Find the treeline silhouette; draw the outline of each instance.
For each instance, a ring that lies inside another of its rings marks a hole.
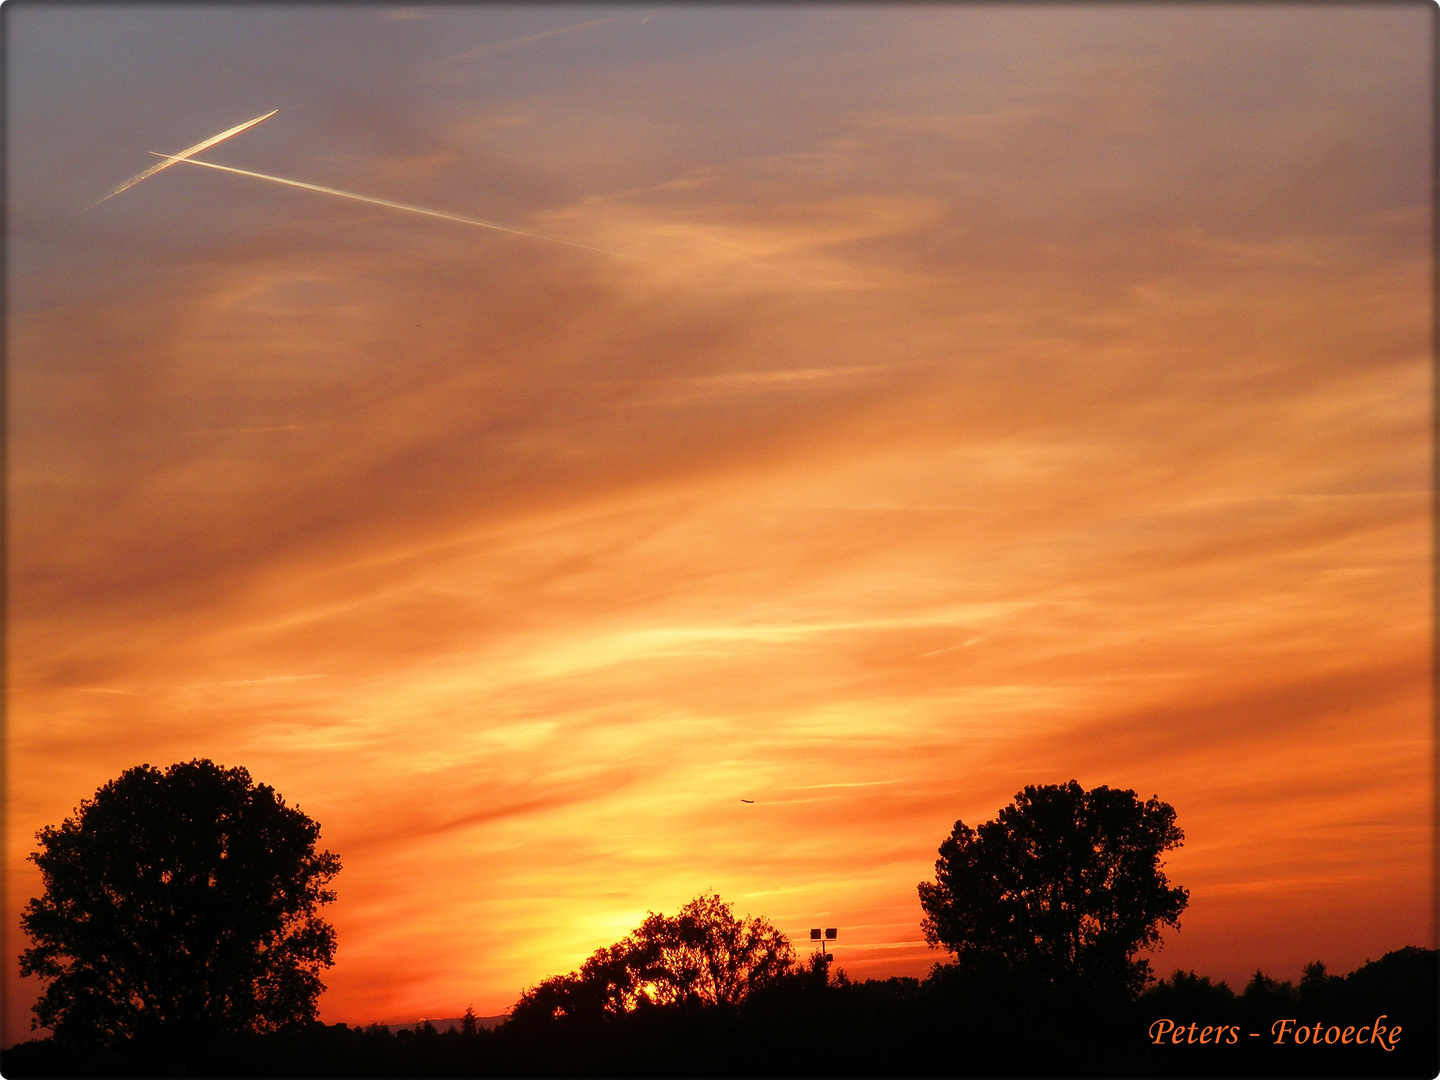
[[[1276,982],[1257,972],[1241,993],[1190,972],[1176,972],[1129,1001],[1102,1000],[955,964],[937,965],[927,978],[851,981],[816,958],[733,1004],[692,1000],[565,1017],[517,1016],[495,1028],[439,1032],[427,1025],[392,1033],[383,1027],[307,1024],[272,1033],[188,1042],[174,1037],[154,1046],[140,1042],[85,1052],[43,1039],[22,1044],[4,1053],[5,1076],[152,1075],[278,1076],[853,1075],[1122,1075],[1435,1076],[1436,1067],[1437,952],[1412,946],[1386,955],[1340,978],[1312,963],[1298,985]],[[1372,1031],[1381,1016],[1382,1041],[1339,1043],[1346,1027]],[[1294,1026],[1322,1024],[1320,1045],[1294,1043]],[[1157,1046],[1151,1034],[1163,1020],[1183,1030],[1178,1045],[1171,1029]],[[1286,1018],[1292,1020],[1283,1045],[1276,1044],[1272,1029]],[[1332,1025],[1340,1030],[1332,1043],[1323,1041]],[[1393,1050],[1383,1049],[1398,1026]]]
[[[35,1019],[54,1033],[3,1052],[4,1076],[1058,1075],[1436,1075],[1437,952],[1411,946],[1338,978],[1312,963],[1297,986],[1258,973],[1240,993],[1189,971],[1156,983],[1144,954],[1178,923],[1190,896],[1163,873],[1163,855],[1184,841],[1172,806],[1125,790],[1067,784],[1026,787],[992,820],[972,829],[959,820],[939,848],[934,881],[918,885],[924,937],[953,958],[925,977],[852,982],[822,951],[800,963],[788,938],[765,918],[739,917],[717,894],[703,894],[671,916],[651,912],[630,935],[593,953],[577,969],[526,989],[506,1021],[489,1031],[468,1011],[460,1030],[357,1028],[316,1022],[321,972],[333,962],[336,934],[318,911],[332,900],[339,859],[318,847],[319,825],[246,773],[199,759],[162,770],[140,765],[99,790],[71,819],[37,834],[44,893],[27,904],[21,924],[33,943],[20,957],[21,972],[47,979]]]

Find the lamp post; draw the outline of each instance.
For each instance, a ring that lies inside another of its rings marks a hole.
[[[838,937],[838,928],[825,928],[822,935],[822,929],[813,927],[810,931],[810,939],[821,943],[822,956],[826,957],[825,962],[828,964],[830,957],[826,954],[825,947],[826,941],[835,941]]]

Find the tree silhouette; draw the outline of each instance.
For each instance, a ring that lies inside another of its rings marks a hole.
[[[995,966],[1066,989],[1135,993],[1150,979],[1149,963],[1134,956],[1141,949],[1159,942],[1161,926],[1179,927],[1178,918],[1188,902],[1187,889],[1170,886],[1161,868],[1161,855],[1184,841],[1172,807],[1154,798],[1141,803],[1132,791],[1099,787],[1085,792],[1074,779],[1066,785],[1028,786],[991,821],[972,829],[959,820],[940,848],[935,881],[919,884],[925,935],[932,947],[946,946],[963,965]]]
[[[614,945],[597,950],[575,972],[549,978],[523,993],[511,1014],[512,1019],[524,1024],[532,1021],[568,1018],[592,1020],[627,1012],[648,1001],[641,993],[638,973],[632,965],[634,938],[627,937]]]
[[[712,893],[691,900],[673,919],[650,913],[635,934],[640,978],[644,993],[659,1004],[694,1001],[704,1004],[737,1005],[752,991],[773,981],[790,970],[796,958],[787,937],[763,918],[736,918],[730,905]]]
[[[522,1021],[620,1015],[646,1005],[738,1005],[751,993],[791,972],[796,958],[787,937],[763,918],[736,918],[731,906],[714,894],[705,894],[688,903],[674,918],[651,912],[634,932],[612,946],[599,949],[572,974],[549,978],[525,993],[511,1015]]]
[[[30,856],[42,873],[45,894],[28,902],[21,925],[35,944],[21,955],[21,973],[49,980],[35,1008],[35,1025],[53,1028],[57,1041],[112,1043],[137,1036],[181,1032],[188,1036],[269,1030],[315,1017],[321,969],[333,963],[335,932],[315,911],[335,898],[327,886],[341,867],[334,854],[315,851],[320,826],[265,785],[255,785],[244,768],[224,769],[205,759],[159,769],[146,765],[132,768],[84,801],[75,816],[36,834],[41,849]]]

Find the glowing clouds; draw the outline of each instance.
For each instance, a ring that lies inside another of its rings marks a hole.
[[[205,169],[138,257],[122,214],[74,214],[99,179],[60,207],[76,231],[61,274],[24,276],[26,303],[11,308],[8,593],[9,926],[27,895],[31,836],[128,765],[206,757],[247,768],[304,805],[345,862],[325,1019],[360,1022],[504,1010],[521,990],[709,887],[791,933],[842,925],[842,963],[853,976],[925,973],[915,892],[955,819],[986,821],[1027,782],[1125,785],[1174,804],[1189,838],[1171,864],[1193,905],[1160,959],[1217,977],[1292,976],[1318,956],[1339,970],[1430,933],[1430,339],[1428,130],[1426,37],[1401,9],[1169,9],[1140,15],[917,8],[896,19],[840,8],[822,36],[803,7],[753,24],[745,11],[628,54],[630,35],[551,33],[518,9],[504,34],[475,31],[498,7],[405,23],[421,62],[489,42],[527,42],[486,53],[486,79],[416,83],[426,64],[387,66],[395,25],[313,5],[279,17],[333,19],[353,33],[276,38],[297,140],[311,164],[251,170],[170,154]],[[376,63],[317,66],[286,42],[355,41],[376,33]],[[481,243],[473,228],[642,254],[644,264],[577,255],[553,243]],[[355,228],[356,205],[462,227]],[[428,208],[470,206],[481,177],[497,217],[528,229]],[[7,984],[10,1031],[26,1031],[16,943]],[[77,131],[15,98],[34,131]],[[465,117],[514,115],[525,122],[479,128]],[[41,183],[11,189],[22,218]]]

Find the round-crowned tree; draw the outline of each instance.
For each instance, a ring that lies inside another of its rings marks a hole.
[[[695,898],[672,918],[651,912],[634,934],[630,963],[648,998],[662,1005],[692,1001],[704,1005],[736,1006],[754,991],[772,983],[792,970],[796,957],[787,937],[764,918],[740,918],[717,894],[711,893]]]
[[[341,868],[333,853],[317,850],[319,825],[241,768],[223,768],[205,759],[158,769],[148,765],[132,768],[85,800],[72,818],[38,832],[39,850],[29,857],[41,870],[44,894],[28,902],[21,925],[34,943],[20,956],[21,973],[48,980],[35,1009],[35,1026],[50,1027],[60,1041],[112,1043],[149,1034],[182,1033],[188,1038],[225,1033],[257,1032],[315,1018],[321,970],[333,964],[335,933],[316,911],[335,897],[328,885]]]
[[[651,912],[634,932],[612,946],[599,949],[570,975],[555,976],[526,991],[512,1011],[511,1020],[525,1025],[561,1019],[597,1020],[656,1005],[738,1006],[753,992],[770,985],[793,971],[796,957],[787,937],[764,918],[736,917],[731,905],[712,892],[696,898],[671,917]]]
[[[992,820],[972,829],[959,820],[940,848],[935,881],[919,884],[924,933],[932,947],[946,946],[962,964],[1001,968],[1066,989],[1134,994],[1149,978],[1149,964],[1135,954],[1159,942],[1162,926],[1178,927],[1179,916],[1188,903],[1188,890],[1170,885],[1162,869],[1161,853],[1180,846],[1184,838],[1172,807],[1153,797],[1142,803],[1132,791],[1099,787],[1086,791],[1074,779],[1065,785],[1027,786]]]

